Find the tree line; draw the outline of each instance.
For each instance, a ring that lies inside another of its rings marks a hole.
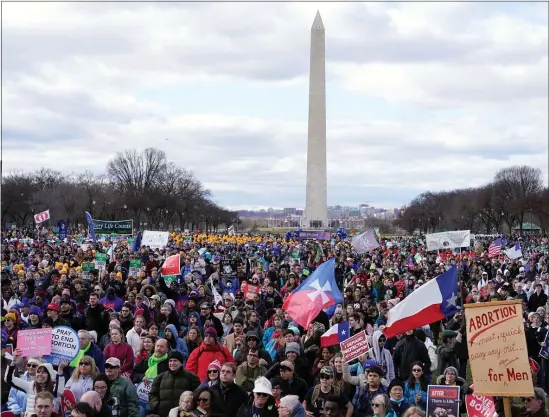
[[[482,186],[446,191],[435,192],[427,191],[414,198],[401,212],[400,216],[396,220],[396,224],[404,229],[410,234],[416,231],[427,233],[438,231],[468,229],[476,233],[502,233],[517,227],[522,235],[524,223],[536,224],[545,232],[549,227],[549,189],[544,187],[542,177],[541,170],[528,166],[513,166],[499,170],[491,182]]]
[[[109,220],[134,219],[134,228],[147,229],[201,229],[207,231],[217,230],[221,225],[227,226],[239,222],[238,213],[224,209],[212,201],[211,194],[191,172],[168,161],[166,153],[153,147],[143,151],[129,150],[119,153],[108,162],[105,173],[95,174],[89,171],[67,175],[51,169],[42,168],[34,172],[12,172],[2,178],[1,203],[3,228],[9,223],[21,226],[33,226],[33,214],[49,209],[51,214],[50,225],[54,225],[63,218],[71,228],[86,224],[84,212],[89,211],[94,219]]]

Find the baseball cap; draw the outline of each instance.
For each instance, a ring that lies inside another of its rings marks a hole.
[[[119,358],[111,357],[107,359],[105,363],[106,365],[110,365],[112,367],[120,367],[121,365]]]

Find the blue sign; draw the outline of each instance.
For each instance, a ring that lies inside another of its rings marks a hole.
[[[67,236],[67,224],[65,220],[60,220],[58,223],[58,237],[60,240],[64,240]]]

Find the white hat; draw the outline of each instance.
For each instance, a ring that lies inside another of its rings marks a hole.
[[[253,392],[256,393],[262,393],[267,394],[271,396],[273,396],[272,390],[272,386],[270,382],[267,378],[263,377],[259,377],[259,378],[255,380],[255,382]]]
[[[53,383],[56,379],[56,372],[53,367],[51,363],[41,363],[38,367],[38,368],[43,367],[46,369],[49,374],[52,381]]]
[[[111,357],[107,359],[105,363],[110,365],[114,367],[120,367],[121,365],[121,363],[119,359],[115,357]]]
[[[31,357],[27,359],[27,364],[34,364],[38,366],[39,366],[43,363],[42,362],[39,358]]]

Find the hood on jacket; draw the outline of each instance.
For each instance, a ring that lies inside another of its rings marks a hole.
[[[383,334],[380,330],[376,330],[373,334],[372,339],[372,343],[374,355],[375,360],[381,360],[381,351],[378,343],[379,339]]]
[[[174,339],[174,343],[173,346],[168,346],[175,349],[177,346],[179,339],[178,333],[174,324],[168,324],[165,329],[166,329],[170,330],[172,334]],[[171,345],[171,342],[169,342],[169,345]]]
[[[191,311],[188,315],[189,319],[192,316],[196,317],[197,321],[196,326],[200,328],[202,328],[201,320],[200,315],[199,313],[195,311]]]

